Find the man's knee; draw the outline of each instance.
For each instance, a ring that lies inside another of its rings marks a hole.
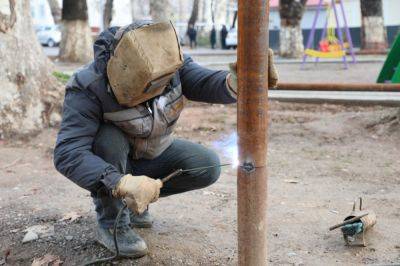
[[[211,167],[206,169],[200,170],[193,174],[198,174],[198,186],[201,187],[205,187],[209,186],[217,181],[219,177],[221,172],[221,168],[219,167]],[[218,156],[215,152],[211,150],[207,150],[207,152],[203,155],[199,164],[200,165],[205,167],[210,166],[216,166],[220,165],[220,160]]]
[[[124,133],[120,129],[113,125],[109,124],[104,124],[100,126],[93,144],[93,152],[107,162],[114,165],[122,160],[126,161],[128,156],[130,147],[129,142]]]

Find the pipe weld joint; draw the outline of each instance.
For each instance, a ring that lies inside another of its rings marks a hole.
[[[240,166],[241,169],[248,173],[254,172],[256,168],[256,167],[253,162],[244,162],[242,166]]]

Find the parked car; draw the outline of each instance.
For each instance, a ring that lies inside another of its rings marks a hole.
[[[61,31],[59,26],[57,25],[43,25],[45,26],[40,26],[36,27],[36,31],[38,39],[41,44],[49,47],[53,47],[59,45],[59,44],[61,40]]]
[[[238,48],[237,47],[237,41],[238,43],[237,36],[237,28],[235,27],[236,28],[231,28],[228,32],[226,39],[226,45],[227,49],[233,48],[234,49]]]

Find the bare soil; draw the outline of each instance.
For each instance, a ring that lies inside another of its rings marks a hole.
[[[329,265],[386,264],[400,263],[400,243],[398,222],[400,217],[399,178],[400,142],[399,119],[392,116],[397,113],[397,109],[378,107],[355,107],[332,105],[311,105],[271,102],[270,106],[268,226],[269,259],[270,265]],[[89,193],[81,189],[55,171],[52,162],[52,152],[57,129],[49,129],[30,141],[2,141],[0,148],[1,163],[0,168],[0,250],[4,253],[9,253],[7,261],[11,265],[30,265],[35,257],[51,254],[59,256],[66,265],[78,265],[95,257],[110,255],[106,250],[95,243],[92,229],[95,223],[94,212]],[[155,226],[151,229],[137,230],[147,241],[151,252],[149,256],[136,261],[122,260],[121,265],[233,265],[237,262],[236,241],[236,170],[225,168],[219,181],[209,188],[162,199],[150,207],[156,219]],[[184,110],[176,135],[214,148],[215,141],[224,141],[236,130],[235,106],[192,104]],[[342,220],[350,212],[353,199],[362,195],[366,207],[376,211],[379,223],[367,234],[368,248],[345,247],[339,231],[328,232],[328,227]],[[55,226],[55,235],[24,244],[21,242],[26,228],[38,224],[50,224]],[[59,220],[73,211],[82,217],[72,222]],[[221,150],[217,150],[226,162],[232,160]]]
[[[370,264],[377,265],[400,264],[400,163],[400,125],[398,109],[378,106],[365,107],[321,104],[303,104],[270,102],[270,120],[268,162],[269,172],[268,221],[269,265],[357,265]],[[65,265],[79,265],[94,258],[112,255],[94,241],[95,214],[89,193],[74,184],[56,172],[52,162],[52,154],[57,128],[44,130],[39,136],[29,140],[0,140],[0,264],[19,265],[30,265],[34,259],[49,254],[59,256]],[[146,241],[150,249],[150,255],[136,261],[122,260],[118,262],[122,265],[233,265],[237,264],[236,183],[236,170],[227,166],[216,184],[208,188],[163,199],[152,205],[150,210],[156,220],[153,228],[137,230]],[[227,106],[189,103],[183,113],[176,131],[177,137],[189,139],[215,149],[221,156],[222,162],[229,162],[233,159],[227,153],[226,141],[231,140],[236,128],[236,106]],[[339,64],[309,65],[306,71],[298,71],[299,65],[281,63],[278,67],[283,81],[320,81],[373,82],[381,64],[359,64],[344,72]],[[368,247],[346,247],[339,231],[328,232],[328,227],[341,221],[350,213],[354,199],[359,196],[363,197],[365,207],[376,211],[378,221],[375,227],[366,234]],[[54,234],[22,245],[25,229],[34,225],[54,225]],[[72,69],[70,65],[59,65],[64,72]],[[62,219],[72,215],[79,217],[73,221]],[[214,60],[220,62],[224,61],[220,58]]]

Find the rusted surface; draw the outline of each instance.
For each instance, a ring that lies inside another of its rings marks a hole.
[[[238,167],[237,189],[238,197],[238,265],[267,265],[267,239],[266,228],[267,192],[267,172],[266,165],[267,143],[268,97],[267,93],[268,83],[268,35],[269,1],[251,0],[239,0],[238,7],[239,43],[238,50],[238,137],[240,167]]]
[[[365,212],[361,214],[356,216],[352,216],[346,217],[345,221],[330,227],[329,230],[332,231],[341,227],[358,221],[362,218],[370,214],[367,212]]]
[[[368,215],[364,217],[363,217],[360,219],[364,226],[364,231],[366,231],[371,228],[376,224],[377,220],[377,218],[375,212],[371,210],[365,210],[363,211],[368,213]]]
[[[385,84],[365,83],[367,84],[357,83],[279,83],[275,90],[304,90],[327,91],[388,91],[388,92],[392,91],[396,91],[400,92],[400,84]]]
[[[369,49],[365,50],[367,49],[360,50],[355,52],[356,55],[387,55],[387,52],[386,47],[385,49],[381,50],[383,49],[378,50],[380,49]]]

